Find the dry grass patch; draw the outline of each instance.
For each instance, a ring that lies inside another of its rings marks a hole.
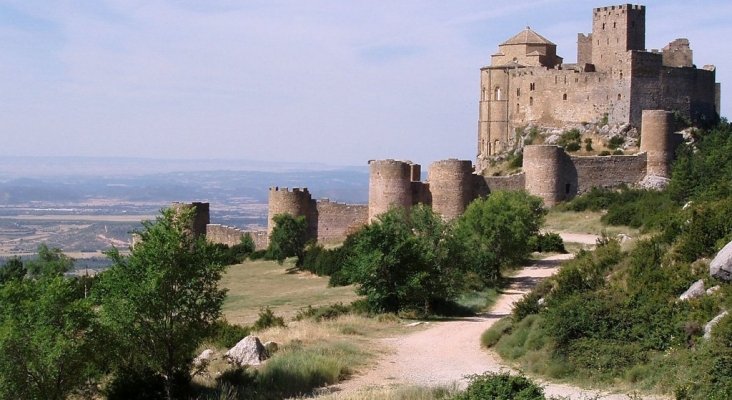
[[[323,400],[435,400],[450,399],[458,392],[456,388],[431,388],[412,386],[387,386],[389,387],[371,388],[348,394],[338,393],[317,397]]]
[[[547,231],[556,232],[584,233],[591,234],[600,235],[604,232],[610,236],[614,236],[622,233],[630,236],[634,238],[639,236],[639,230],[625,226],[609,226],[602,223],[600,219],[604,213],[597,211],[583,211],[579,212],[569,211],[559,211],[554,209],[549,211],[546,217],[546,221],[543,229]]]
[[[296,314],[298,310],[309,305],[316,306],[341,302],[347,305],[358,298],[352,286],[338,287],[328,287],[328,278],[317,276],[308,272],[293,271],[291,262],[280,265],[272,261],[247,261],[241,264],[230,266],[221,281],[221,285],[229,290],[223,308],[223,314],[229,322],[239,324],[251,324],[256,320],[261,307],[269,306],[277,315],[283,316],[287,320],[292,319]]]

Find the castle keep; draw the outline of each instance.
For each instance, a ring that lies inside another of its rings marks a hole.
[[[715,66],[707,65],[700,69],[693,64],[693,56],[687,39],[676,39],[660,51],[645,49],[645,22],[646,10],[644,6],[627,4],[593,9],[591,34],[578,34],[577,64],[563,64],[554,43],[528,28],[499,45],[498,52],[491,56],[491,65],[481,68],[480,83],[477,165],[479,170],[483,170],[492,156],[514,149],[517,145],[517,132],[529,125],[560,128],[570,125],[604,120],[611,124],[629,124],[634,127],[641,127],[642,110],[655,109],[674,111],[694,122],[716,121],[719,111],[719,85],[715,83]]]
[[[305,217],[308,222],[308,236],[321,242],[338,242],[363,225],[395,206],[409,208],[419,203],[429,205],[447,221],[460,216],[472,200],[499,190],[524,190],[543,199],[548,207],[597,187],[614,187],[622,184],[650,186],[668,179],[675,147],[683,140],[674,123],[680,118],[700,122],[715,122],[719,112],[719,84],[715,83],[715,67],[709,66],[699,69],[694,66],[688,39],[677,39],[660,51],[645,51],[645,7],[627,4],[593,9],[592,34],[578,34],[577,64],[563,64],[563,58],[557,55],[555,44],[528,28],[501,44],[490,65],[480,70],[481,92],[479,102],[478,156],[476,166],[467,160],[450,159],[431,163],[427,181],[421,181],[421,166],[408,161],[386,160],[369,160],[369,200],[367,205],[352,205],[313,199],[308,189],[271,187],[269,193],[269,220],[267,232],[252,232],[258,249],[266,247],[274,216],[282,213]],[[527,126],[555,127],[559,129],[601,121],[605,124],[626,125],[640,130],[640,146],[638,154],[573,156],[557,145],[524,145],[517,134]],[[523,154],[522,171],[511,175],[495,176],[479,173],[498,154],[520,149]],[[208,224],[204,230],[212,242],[236,244],[245,232],[234,228]],[[208,220],[208,208],[206,203],[205,216],[195,221]]]

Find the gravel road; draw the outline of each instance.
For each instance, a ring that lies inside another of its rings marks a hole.
[[[401,384],[425,386],[447,386],[457,383],[461,388],[466,385],[466,375],[482,373],[488,371],[496,372],[508,369],[493,352],[480,348],[480,335],[494,323],[511,312],[512,305],[540,280],[555,273],[561,261],[571,258],[571,255],[557,255],[549,257],[523,269],[511,279],[509,287],[489,313],[476,317],[457,319],[441,322],[431,322],[427,328],[410,334],[392,338],[381,339],[383,346],[391,350],[380,359],[374,367],[333,387],[332,392],[345,394],[365,388],[384,385]],[[541,382],[547,395],[560,396],[571,399],[628,399],[628,395],[587,390],[567,385]],[[592,239],[588,236],[585,240],[589,242]]]

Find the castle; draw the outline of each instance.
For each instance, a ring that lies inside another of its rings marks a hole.
[[[720,86],[715,81],[715,67],[709,64],[698,70],[693,63],[693,54],[687,39],[676,39],[660,51],[645,49],[645,18],[646,10],[644,6],[626,4],[593,9],[592,34],[578,34],[577,64],[563,64],[554,43],[528,28],[499,45],[498,52],[491,56],[491,64],[480,69],[481,90],[479,112],[477,168],[483,169],[492,156],[516,148],[516,132],[529,124],[554,127],[604,120],[611,124],[629,124],[635,127],[640,127],[643,110],[659,109],[673,111],[694,122],[715,122],[720,110]]]
[[[698,69],[693,65],[692,53],[687,40],[679,38],[660,51],[645,51],[645,6],[621,5],[593,9],[593,32],[588,35],[578,34],[578,64],[563,64],[554,44],[528,28],[500,45],[489,66],[481,69],[481,88],[477,161],[450,159],[430,164],[427,182],[421,182],[421,166],[408,161],[386,160],[370,160],[369,200],[367,205],[352,205],[313,199],[308,189],[271,187],[269,193],[268,232],[252,232],[257,248],[266,247],[273,216],[282,213],[305,217],[308,222],[308,236],[321,242],[340,242],[349,234],[394,206],[409,207],[420,203],[429,205],[447,221],[460,216],[472,200],[498,190],[524,190],[543,199],[549,207],[596,187],[612,187],[624,184],[633,185],[668,178],[675,146],[681,142],[681,135],[675,134],[678,115],[697,122],[717,120],[719,111],[719,84],[715,83],[715,71],[713,65]],[[567,154],[563,148],[553,145],[528,145],[523,147],[523,167],[521,172],[506,176],[488,176],[478,173],[493,156],[516,146],[516,132],[527,124],[558,127],[605,119],[607,123],[628,124],[640,129],[640,153],[628,155],[581,156]],[[232,245],[246,232],[222,225],[204,224],[200,228],[210,241]],[[206,215],[200,220],[208,221],[208,203],[194,203],[195,208]]]

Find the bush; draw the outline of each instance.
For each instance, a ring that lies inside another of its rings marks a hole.
[[[320,321],[333,319],[351,312],[351,307],[343,304],[339,302],[334,304],[316,307],[308,306],[307,308],[299,310],[294,319],[298,321],[308,318],[320,322]]]
[[[250,334],[251,328],[249,327],[239,325],[231,324],[224,319],[217,320],[212,327],[211,334],[209,338],[215,345],[224,348],[230,348],[237,344],[242,339]]]
[[[273,327],[285,327],[284,319],[280,316],[276,316],[272,310],[268,307],[264,307],[266,308],[261,308],[259,313],[258,318],[253,325],[252,328],[255,331],[261,331]]]
[[[457,400],[483,400],[487,399],[498,400],[544,400],[545,398],[542,388],[527,378],[521,375],[512,375],[506,372],[500,373],[488,373],[470,376],[470,382],[465,391],[454,398]]]
[[[534,251],[541,252],[550,252],[567,253],[564,244],[563,240],[559,234],[553,232],[549,232],[551,233],[540,234],[535,237]]]
[[[581,148],[581,132],[577,129],[571,129],[571,130],[563,132],[556,144],[563,147],[568,151],[572,152],[577,151]]]
[[[621,136],[614,136],[609,139],[609,140],[607,144],[607,147],[612,150],[615,150],[622,146],[625,142],[625,138]]]
[[[599,156],[609,156],[613,154],[611,152],[607,150],[604,150],[599,153]]]
[[[584,139],[585,147],[585,151],[589,152],[593,151],[592,143],[592,139],[590,138],[586,138]]]

